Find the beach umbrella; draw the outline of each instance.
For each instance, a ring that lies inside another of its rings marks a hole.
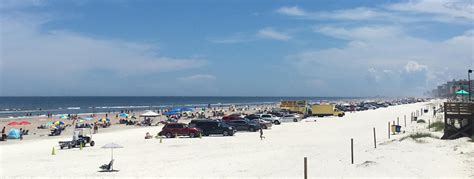
[[[455,93],[458,95],[467,95],[470,93],[464,90],[460,90]]]
[[[126,113],[120,113],[119,116],[122,117],[128,117],[130,115]]]
[[[105,145],[101,147],[107,149],[111,149],[111,158],[113,161],[113,149],[119,148],[123,148],[124,147],[120,145],[115,143],[107,143],[109,144],[105,144]]]
[[[59,117],[61,118],[59,119],[65,119],[69,118],[65,115],[63,115]]]
[[[6,125],[19,125],[19,123],[15,121],[11,122]]]
[[[23,121],[18,124],[20,125],[30,125],[31,123],[27,121]]]
[[[182,112],[189,111],[194,111],[193,108],[185,107],[184,107],[180,108],[181,113]]]
[[[81,123],[85,122],[85,120],[81,119],[77,121],[79,122],[77,123]]]
[[[52,124],[57,125],[63,125],[66,124],[62,121],[56,121]]]

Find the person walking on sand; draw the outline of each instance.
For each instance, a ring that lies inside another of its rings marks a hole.
[[[263,130],[264,129],[260,128],[260,139],[262,140],[266,137],[264,136],[263,135]]]
[[[6,128],[5,126],[4,126],[1,132],[3,134],[5,134]]]

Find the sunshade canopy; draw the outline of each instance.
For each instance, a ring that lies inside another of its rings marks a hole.
[[[470,93],[464,90],[460,90],[456,92],[456,94],[461,95],[467,95]]]
[[[149,112],[146,112],[142,114],[140,114],[140,117],[156,117],[161,115],[152,111],[147,111]]]

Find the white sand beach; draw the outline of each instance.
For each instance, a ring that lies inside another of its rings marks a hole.
[[[410,113],[429,103],[416,103],[354,113],[349,113],[344,117],[310,118],[297,123],[284,123],[264,132],[265,140],[260,140],[258,132],[239,132],[233,137],[214,136],[199,138],[182,138],[164,139],[162,144],[159,139],[144,140],[145,133],[149,132],[154,135],[159,132],[162,126],[136,128],[96,134],[92,137],[97,146],[81,149],[58,150],[58,140],[70,140],[70,135],[40,140],[30,140],[0,146],[0,176],[9,177],[27,177],[31,176],[46,177],[161,177],[208,178],[303,178],[303,158],[308,157],[308,178],[321,177],[404,177],[426,178],[435,177],[460,178],[474,178],[474,143],[465,138],[454,140],[442,140],[424,137],[421,143],[408,139],[402,141],[398,140],[413,132],[428,132],[427,124],[410,123],[409,119]],[[99,172],[99,166],[110,161],[111,153],[110,149],[104,149],[100,147],[110,142],[121,144],[124,148],[114,150],[115,163],[113,168],[121,171],[106,173]],[[403,115],[407,115],[407,127],[401,129],[407,133],[393,136],[388,140],[388,123],[400,117],[400,124],[404,126]],[[354,138],[354,164],[351,164],[350,139]],[[377,130],[377,148],[374,150],[373,137],[373,126]],[[432,121],[431,111],[420,118]],[[52,147],[56,147],[56,155],[51,155]],[[440,132],[431,132],[436,136],[442,136]]]

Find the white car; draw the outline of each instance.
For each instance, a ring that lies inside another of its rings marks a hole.
[[[284,115],[282,118],[281,116],[281,121],[284,122],[297,122],[301,120],[302,119],[299,115],[295,114],[288,114]]]
[[[269,114],[262,114],[261,117],[261,119],[272,122],[273,124],[277,125],[281,124],[281,120],[280,117],[277,117],[273,115]]]

